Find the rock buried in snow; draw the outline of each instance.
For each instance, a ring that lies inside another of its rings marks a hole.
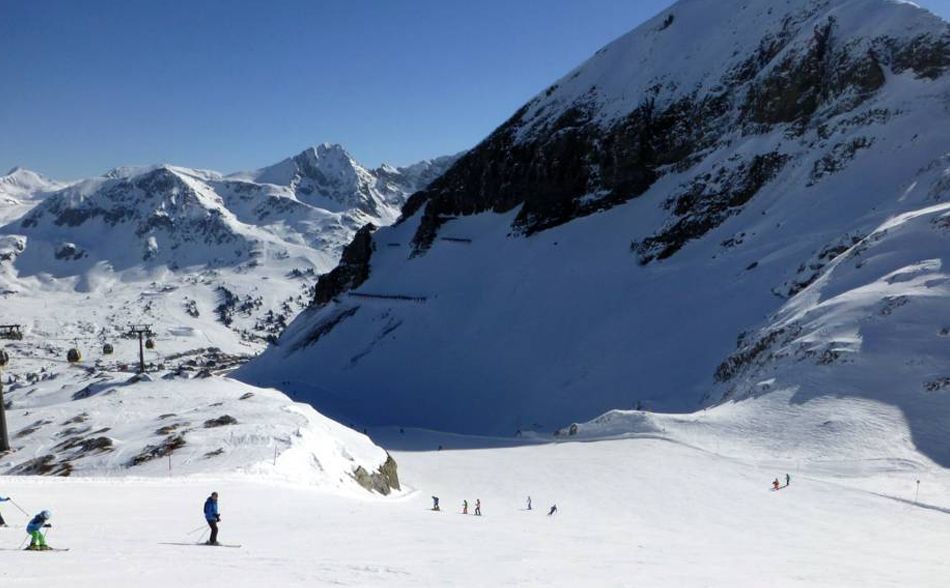
[[[182,434],[167,437],[160,445],[149,445],[144,448],[142,452],[133,458],[129,463],[129,467],[140,465],[154,459],[166,456],[172,453],[185,445],[185,440]]]
[[[56,456],[51,454],[47,454],[23,463],[11,469],[8,473],[16,475],[41,475],[64,476],[69,476],[72,471],[72,466],[67,463],[62,463],[56,462]]]
[[[215,419],[210,419],[204,422],[204,428],[213,428],[217,427],[237,424],[238,422],[235,418],[229,415],[224,415]]]

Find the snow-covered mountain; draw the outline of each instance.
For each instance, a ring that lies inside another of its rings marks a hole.
[[[391,211],[432,174],[437,176],[454,158],[388,170],[365,194],[342,186],[322,200],[308,190],[313,178],[352,172],[362,178],[368,174],[338,146],[323,145],[287,160],[309,162],[308,177],[278,179],[274,174],[231,174],[166,165],[118,167],[98,177],[62,185],[20,168],[0,179],[0,310],[0,324],[18,323],[23,326],[24,339],[0,342],[12,361],[5,367],[7,415],[14,452],[0,464],[3,473],[70,475],[166,474],[169,463],[180,473],[237,471],[305,481],[325,487],[345,487],[354,483],[389,493],[388,471],[396,474],[385,453],[366,438],[277,393],[218,378],[264,346],[311,300],[312,280],[335,265],[343,247],[364,223],[386,224],[396,217]],[[155,382],[131,377],[138,363],[138,341],[128,336],[130,323],[150,325],[151,337],[144,356]],[[82,359],[68,364],[68,350],[77,350]],[[336,159],[311,160],[317,154],[336,154]]]
[[[96,263],[106,263],[118,270],[142,264],[162,264],[172,267],[232,265],[246,261],[268,243],[286,247],[305,246],[334,258],[358,227],[370,222],[380,226],[394,221],[396,206],[410,193],[424,186],[425,171],[437,176],[455,159],[449,157],[422,163],[423,173],[410,166],[408,174],[387,166],[378,178],[355,161],[341,146],[324,144],[259,171],[223,176],[215,172],[166,165],[116,168],[97,178],[80,181],[49,196],[14,226],[7,226],[2,232],[26,235],[37,260],[24,253],[17,265],[24,269],[71,276]],[[69,256],[53,251],[52,258],[73,262],[58,271],[50,271],[51,253],[31,245],[38,240],[54,247],[69,242]],[[109,247],[97,247],[98,242],[107,242]]]
[[[936,460],[948,459],[933,446],[935,420],[950,417],[950,402],[938,388],[947,355],[939,324],[909,333],[899,321],[880,315],[881,305],[926,318],[926,304],[941,304],[939,224],[919,219],[920,239],[895,240],[879,271],[864,265],[839,278],[854,247],[862,248],[894,219],[920,214],[950,197],[950,115],[950,25],[911,3],[882,0],[682,0],[612,43],[533,99],[437,180],[409,198],[395,227],[358,232],[335,270],[319,279],[313,306],[299,316],[277,343],[238,374],[246,381],[276,386],[332,415],[368,424],[401,424],[464,432],[509,433],[532,428],[549,430],[617,408],[689,411],[748,395],[754,383],[775,377],[768,389],[800,389],[793,401],[843,393],[871,402],[915,407],[909,422],[916,443]],[[849,364],[820,361],[824,350],[801,359],[762,350],[817,341],[799,338],[817,328],[841,359],[860,351],[881,370],[896,369],[930,351],[900,392],[869,375],[843,392]],[[849,336],[811,322],[821,316],[838,325],[835,297],[847,292]],[[892,333],[883,356],[873,352],[875,336],[858,337],[863,328]],[[807,321],[795,339],[768,335],[789,320]],[[906,307],[874,300],[874,296],[912,300]]]
[[[398,485],[392,461],[365,437],[276,392],[220,378],[276,336],[312,296],[312,280],[335,265],[343,247],[364,223],[391,223],[400,202],[452,163],[452,157],[369,173],[339,146],[323,145],[258,172],[231,175],[170,165],[126,166],[67,185],[18,168],[0,180],[0,324],[19,323],[25,338],[1,343],[12,360],[5,368],[7,416],[14,451],[0,465],[3,473],[67,475],[165,475],[170,464],[177,473],[239,472],[281,477],[329,487],[360,485],[386,493]],[[128,335],[130,323],[151,326],[145,357],[152,378],[132,377],[138,362],[138,341]],[[66,362],[71,349],[81,356],[78,362]],[[290,161],[301,166],[288,171]]]
[[[0,226],[23,215],[27,211],[34,206],[47,195],[64,187],[66,184],[53,180],[30,170],[20,167],[14,167],[6,175],[0,176]]]
[[[64,187],[22,169],[4,178],[5,191],[18,199],[22,215],[0,228],[0,287],[6,311],[38,335],[59,331],[60,335],[116,338],[131,321],[151,323],[162,336],[176,340],[174,352],[213,345],[231,352],[251,352],[276,335],[307,302],[314,277],[334,267],[343,247],[364,223],[385,224],[394,219],[393,208],[432,176],[438,176],[455,158],[447,157],[401,169],[391,168],[367,186],[335,184],[335,191],[317,193],[317,177],[375,178],[340,147],[324,144],[262,171],[226,176],[216,172],[166,165],[118,167],[99,177],[79,181]],[[301,162],[301,170],[278,177],[290,162]],[[75,293],[83,293],[83,304],[77,309]]]
[[[255,171],[235,174],[228,178],[287,187],[299,201],[327,210],[336,211],[347,210],[363,212],[366,221],[378,224],[388,224],[395,221],[407,196],[423,188],[440,175],[456,160],[458,156],[446,156],[421,162],[399,169],[385,164],[372,171],[361,165],[341,145],[324,143],[278,163]]]

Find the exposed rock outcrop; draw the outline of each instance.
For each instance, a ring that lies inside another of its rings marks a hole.
[[[396,461],[388,454],[386,461],[374,472],[370,473],[363,466],[359,466],[354,470],[353,475],[354,479],[362,486],[368,490],[378,492],[384,495],[388,495],[392,490],[400,490]]]

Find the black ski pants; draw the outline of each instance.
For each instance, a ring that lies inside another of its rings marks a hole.
[[[211,530],[211,534],[209,540],[212,544],[217,542],[218,530],[217,521],[213,520],[207,520],[208,524]]]

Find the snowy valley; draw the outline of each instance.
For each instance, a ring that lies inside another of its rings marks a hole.
[[[10,362],[0,366],[11,451],[0,458],[0,508],[0,577],[4,586],[208,585],[501,586],[944,586],[950,570],[950,239],[950,23],[911,3],[891,0],[680,0],[602,49],[534,97],[471,150],[403,167],[364,167],[340,145],[323,144],[261,169],[227,174],[172,165],[118,167],[94,178],[62,183],[18,167],[0,178],[0,338]],[[41,508],[53,510],[53,565],[41,569],[21,551],[24,526]],[[205,549],[201,503],[212,490],[220,492],[221,541],[234,549]],[[482,514],[462,514],[477,501]]]

